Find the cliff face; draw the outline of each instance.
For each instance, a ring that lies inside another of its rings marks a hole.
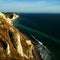
[[[13,26],[12,21],[20,16],[16,15],[17,14],[6,14],[0,13],[0,59],[3,60],[5,59],[10,60],[12,59],[17,60],[42,60],[41,57],[38,52],[34,45],[31,43],[31,41],[18,30]]]

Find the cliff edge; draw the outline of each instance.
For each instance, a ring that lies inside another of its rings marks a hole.
[[[1,13],[0,11],[0,59],[3,60],[12,60],[10,59],[17,60],[42,60],[40,55],[37,50],[35,45],[23,34],[17,29],[14,27],[12,22],[19,17],[17,14],[11,13]]]

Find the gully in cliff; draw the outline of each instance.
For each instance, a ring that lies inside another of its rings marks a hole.
[[[19,17],[17,14],[11,13],[1,13],[0,11],[0,53],[1,51],[0,55],[0,59],[5,60],[3,59],[7,60],[5,59],[12,60],[10,59],[19,60],[42,60],[40,55],[35,47],[29,39],[23,34],[13,26],[13,21]]]

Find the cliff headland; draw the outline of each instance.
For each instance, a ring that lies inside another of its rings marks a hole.
[[[42,60],[40,54],[39,55],[37,48],[36,50],[36,46],[31,42],[32,41],[27,38],[29,37],[27,37],[17,29],[13,26],[13,21],[19,17],[17,14],[11,13],[1,13],[0,11],[0,59],[3,60],[12,60],[10,59],[17,60]]]

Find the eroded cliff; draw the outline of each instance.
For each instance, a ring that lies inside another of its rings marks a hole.
[[[12,14],[8,13],[10,14],[4,13],[6,14],[0,13],[0,59],[2,60],[6,59],[7,60],[12,60],[10,59],[17,60],[42,60],[41,57],[38,52],[35,46],[36,45],[33,45],[31,41],[23,34],[13,26],[12,21],[19,17],[19,16],[15,14]]]

